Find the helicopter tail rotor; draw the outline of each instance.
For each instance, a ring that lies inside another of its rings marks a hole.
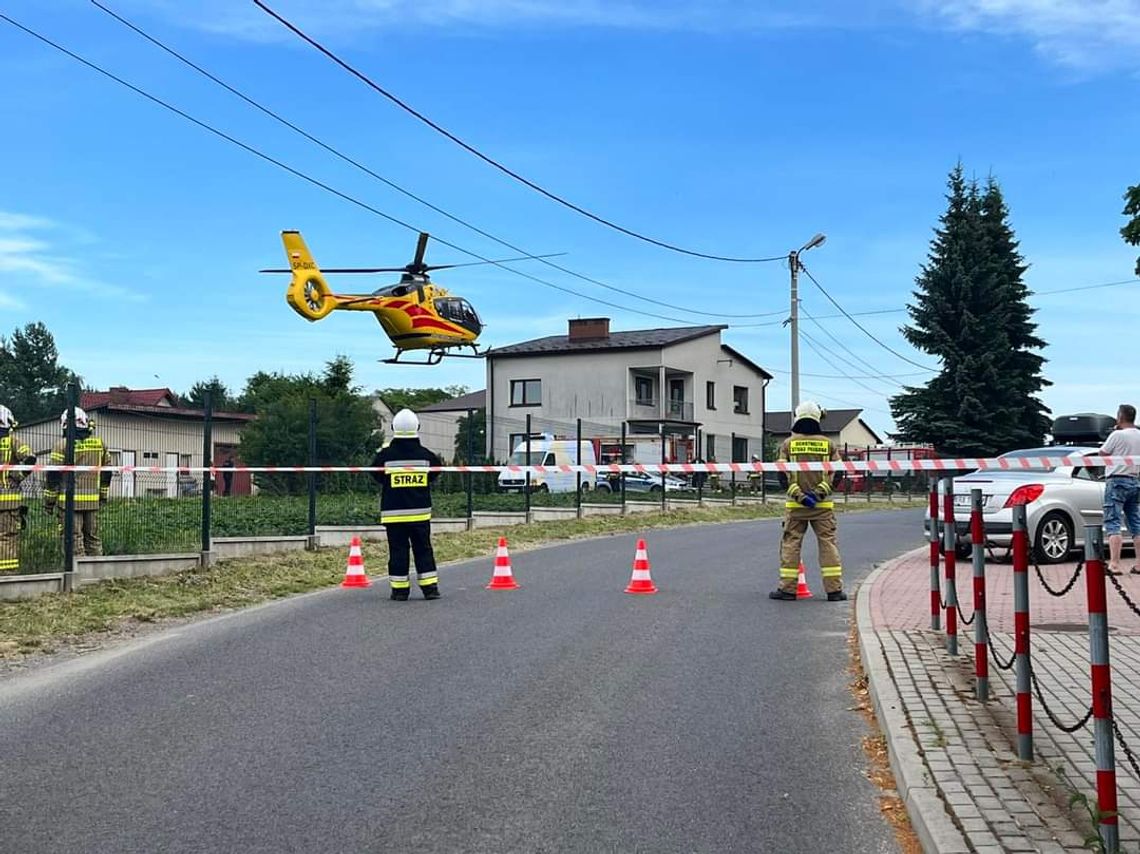
[[[311,321],[317,321],[328,315],[336,306],[337,300],[328,285],[299,232],[295,231],[282,231],[282,237],[288,262],[292,272],[292,278],[286,293],[286,301],[300,315]]]

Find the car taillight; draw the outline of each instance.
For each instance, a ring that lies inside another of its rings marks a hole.
[[[1044,485],[1040,484],[1029,484],[1017,487],[1004,504],[1005,509],[1018,505],[1026,505],[1034,501],[1041,496],[1044,490]]]

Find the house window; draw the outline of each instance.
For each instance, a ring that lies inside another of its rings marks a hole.
[[[635,376],[634,380],[635,386],[635,402],[639,405],[654,405],[653,392],[653,382],[651,378],[639,376]]]
[[[541,406],[541,379],[525,379],[523,380],[510,380],[511,407],[526,406]]]
[[[706,408],[710,410],[716,410],[715,401],[715,382],[709,381],[706,384]]]
[[[741,386],[733,386],[733,401],[734,405],[733,410],[735,414],[749,414],[748,399],[748,388]]]
[[[716,456],[716,438],[714,434],[706,434],[706,452],[705,461],[714,461]]]

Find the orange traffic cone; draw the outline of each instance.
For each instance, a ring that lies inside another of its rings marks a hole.
[[[801,560],[798,570],[798,581],[796,595],[796,600],[812,598],[813,594],[807,586],[805,574],[805,568]]]
[[[514,579],[507,546],[507,541],[505,537],[500,537],[498,543],[495,559],[493,577],[485,589],[494,590],[512,590],[520,587]]]
[[[366,588],[371,586],[371,580],[365,575],[360,536],[354,536],[351,541],[345,577],[340,586],[344,588]]]
[[[631,580],[624,592],[634,594],[653,594],[658,592],[651,578],[650,571],[650,565],[644,539],[639,539],[637,543]]]

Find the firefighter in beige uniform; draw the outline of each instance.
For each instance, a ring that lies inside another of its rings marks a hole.
[[[818,471],[797,471],[779,475],[787,490],[786,508],[780,552],[780,579],[778,589],[769,594],[771,599],[795,601],[802,543],[809,524],[816,534],[823,585],[829,601],[845,601],[847,597],[843,590],[841,561],[837,539],[837,528],[832,496],[843,474]],[[816,403],[805,402],[796,407],[791,436],[781,444],[777,460],[785,462],[839,461],[841,457],[835,444],[823,434],[820,425],[824,412]]]
[[[22,501],[21,483],[28,473],[0,469],[0,574],[19,571],[21,529],[26,508]],[[7,465],[30,465],[35,463],[35,458],[27,444],[17,440],[15,434],[16,422],[11,411],[6,406],[0,405],[0,467]]]
[[[99,532],[99,510],[106,503],[113,472],[96,470],[75,473],[74,501],[75,519],[73,534],[74,552],[75,557],[102,555],[102,544]],[[111,457],[101,438],[94,434],[94,422],[82,408],[75,407],[75,437],[74,462],[76,466],[102,467],[111,465]],[[59,514],[62,521],[63,503],[62,472],[55,470],[47,473],[44,491],[44,507],[50,512]],[[65,464],[67,425],[67,410],[61,416],[61,430],[64,438],[56,443],[51,453],[51,465]]]

